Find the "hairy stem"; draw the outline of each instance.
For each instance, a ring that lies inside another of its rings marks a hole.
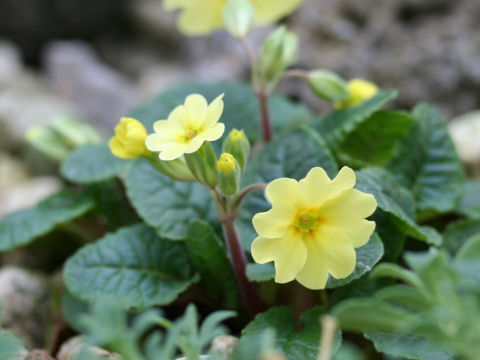
[[[273,133],[271,125],[270,113],[268,105],[268,96],[263,92],[258,92],[257,95],[258,100],[260,109],[261,120],[261,124],[263,139],[265,142],[269,142],[273,138]]]
[[[226,219],[222,222],[224,234],[234,270],[235,276],[241,292],[242,298],[248,310],[251,314],[256,314],[263,311],[264,307],[256,292],[253,284],[249,282],[246,276],[246,270],[247,262],[246,257],[241,245],[233,219]]]
[[[338,323],[334,317],[326,315],[321,318],[322,330],[320,345],[320,351],[318,355],[318,360],[330,360],[331,358],[334,340],[335,338],[335,333],[338,327]]]

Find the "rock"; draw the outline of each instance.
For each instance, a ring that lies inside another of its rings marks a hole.
[[[467,167],[467,169],[473,177],[480,178],[480,110],[467,113],[453,119],[449,124],[449,131],[458,153],[461,159]]]
[[[23,164],[19,161],[10,156],[5,153],[0,153],[0,198],[9,190],[22,183],[26,181],[28,177],[27,172]],[[4,206],[0,199],[0,209]],[[0,212],[1,215],[1,209]]]
[[[99,61],[92,49],[86,43],[71,41],[52,42],[47,48],[45,55],[45,66],[52,85],[58,94],[71,101],[90,119],[104,127],[109,129],[137,103],[137,95],[131,83],[121,74]]]
[[[233,336],[227,335],[219,335],[221,336],[216,336],[213,340],[210,348],[211,352],[220,353],[226,355],[227,355],[231,354],[234,348],[237,344],[239,340],[238,338]]]
[[[42,200],[58,191],[62,186],[61,182],[58,178],[51,176],[40,177],[34,178],[12,188],[7,192],[3,194],[0,191],[0,219],[12,212],[27,208],[32,207]]]
[[[46,336],[50,317],[50,310],[49,287],[48,282],[44,277],[16,267],[5,267],[0,270],[0,304],[2,302],[1,315],[2,326],[13,331],[21,337],[29,348],[38,348],[44,346]]]
[[[33,350],[26,356],[24,360],[54,360],[46,351],[40,350]]]
[[[57,360],[75,360],[82,350],[84,346],[84,339],[80,335],[69,340],[62,345],[57,355]],[[120,355],[106,351],[106,350],[96,347],[89,347],[87,351],[94,357],[94,360],[121,360],[122,358]]]
[[[0,41],[0,88],[9,84],[17,77],[21,69],[21,62],[20,55],[17,48],[11,43]]]

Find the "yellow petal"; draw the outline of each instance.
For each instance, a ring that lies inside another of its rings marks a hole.
[[[178,22],[178,27],[180,31],[187,35],[197,36],[200,35],[207,35],[223,27],[223,9],[224,5],[223,1],[215,0],[194,0],[184,10],[179,17]]]
[[[346,277],[353,272],[356,264],[356,253],[351,243],[342,233],[322,231],[315,238],[318,248],[317,252],[315,253],[318,258],[322,257],[323,259],[322,263],[324,264],[330,274],[334,277],[338,279]]]
[[[361,247],[366,244],[369,240],[374,231],[376,226],[375,222],[364,219],[337,218],[329,220],[328,227],[332,227],[332,230],[342,233],[351,243],[355,248]]]
[[[298,183],[296,180],[288,178],[280,178],[271,182],[267,187],[265,192],[267,200],[275,207],[291,209],[293,207],[295,207],[298,201]]]
[[[328,191],[330,182],[330,179],[326,173],[323,168],[317,167],[313,167],[308,173],[304,179],[300,180],[298,185],[300,202],[306,206],[317,206],[324,202],[328,195]]]
[[[168,146],[167,146],[160,152],[159,157],[162,160],[167,161],[176,159],[182,156],[185,152],[186,144],[181,144],[175,143]]]
[[[288,226],[292,222],[293,218],[292,211],[279,210],[279,209],[274,208],[266,212],[258,213],[253,217],[252,222],[255,229],[258,234],[263,237],[270,238],[278,238],[284,236],[286,232]]]
[[[206,100],[202,95],[196,94],[192,94],[187,97],[185,101],[185,107],[189,124],[193,124],[199,127],[203,124],[207,110],[208,104]]]
[[[224,103],[222,99],[223,99],[224,94],[221,94],[211,102],[207,109],[206,115],[204,121],[203,128],[206,129],[211,127],[218,122],[223,112],[224,108]]]
[[[211,128],[205,131],[203,135],[206,141],[214,141],[219,139],[223,134],[225,130],[225,125],[222,123],[217,123]]]
[[[373,214],[377,206],[377,203],[373,195],[364,193],[355,189],[347,189],[341,193],[338,197],[328,200],[320,210],[321,214],[325,217],[327,222],[331,219],[333,221],[338,218],[342,218],[354,220],[355,219],[365,218]]]
[[[174,124],[179,127],[183,129],[188,127],[189,123],[188,122],[187,111],[184,105],[179,105],[170,113],[167,120],[166,121],[171,124]],[[162,120],[155,122],[161,124]]]
[[[145,139],[145,144],[148,150],[153,151],[162,151],[165,147],[165,146],[176,142],[170,138],[166,137],[167,136],[163,133],[155,133],[147,136],[146,141]]]
[[[264,24],[274,22],[278,20],[292,12],[301,4],[303,0],[251,0],[252,3],[255,9],[255,22],[258,24]]]
[[[185,149],[185,153],[192,153],[197,151],[202,145],[205,140],[202,136],[197,136],[188,144],[187,145]]]
[[[285,283],[293,280],[298,273],[303,267],[305,263],[307,255],[307,251],[301,239],[292,236],[290,237],[286,236],[282,238],[270,239],[258,237],[253,241],[251,249],[252,256],[257,263],[264,263],[274,260],[276,272],[275,281],[278,283]]]
[[[297,275],[296,280],[304,286],[310,289],[324,289],[328,279],[328,271],[324,259],[321,248],[316,240],[312,238],[307,238],[304,242],[307,249],[307,257],[305,265]]]
[[[123,145],[116,136],[109,140],[109,146],[112,153],[114,155],[117,157],[127,159],[132,158],[126,151],[124,146]]]

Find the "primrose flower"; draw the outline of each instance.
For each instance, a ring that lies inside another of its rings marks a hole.
[[[330,274],[337,279],[346,277],[352,273],[356,264],[356,254],[354,249],[366,244],[375,228],[375,222],[364,219],[375,211],[377,205],[374,197],[353,188],[357,179],[352,169],[344,166],[332,181],[321,167],[316,167],[311,169],[305,178],[299,181],[288,178],[279,178],[270,183],[266,189],[266,198],[273,206],[269,211],[256,214],[253,218],[253,224],[259,236],[252,243],[251,252],[254,260],[258,263],[274,261],[276,271],[275,282],[285,283],[295,279],[307,288],[314,289],[324,289]]]
[[[136,158],[141,156],[148,155],[148,151],[145,145],[145,140],[147,137],[147,133],[142,123],[135,119],[123,117],[125,118],[121,118],[120,122],[115,128],[115,136],[109,141],[109,146],[113,154],[119,158],[130,159]]]
[[[223,15],[224,7],[228,0],[164,0],[164,7],[168,10],[181,10],[177,25],[180,31],[187,35],[191,35],[195,36],[202,35],[207,35],[222,28],[224,24]],[[303,0],[250,0],[254,8],[255,12],[254,22],[258,25],[263,25],[274,22],[294,11],[300,5]]]
[[[346,100],[339,102],[335,102],[335,107],[340,109],[357,105],[371,98],[378,93],[379,89],[374,83],[361,79],[353,79],[348,82],[347,87],[349,91],[350,95]]]
[[[184,105],[177,106],[169,115],[167,120],[160,120],[154,123],[154,129],[155,133],[148,136],[146,140],[146,147],[151,151],[160,152],[159,157],[162,160],[173,160],[178,158],[185,154],[195,153],[205,141],[214,141],[218,139],[223,135],[225,128],[224,124],[218,122],[223,111],[223,94],[219,96],[209,104],[204,97],[198,94],[192,94],[186,98]]]

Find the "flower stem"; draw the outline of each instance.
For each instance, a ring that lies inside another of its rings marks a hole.
[[[273,135],[271,124],[270,115],[268,104],[268,97],[263,91],[257,93],[257,96],[259,103],[261,119],[261,124],[263,139],[265,142],[269,142],[272,139]]]
[[[239,286],[243,300],[249,312],[253,315],[257,314],[263,311],[264,307],[254,288],[253,284],[249,282],[246,276],[246,270],[247,262],[246,257],[241,245],[233,219],[225,219],[222,223],[224,234],[236,277],[237,282]]]
[[[338,321],[333,317],[328,315],[324,315],[321,320],[322,328],[322,332],[320,344],[320,351],[318,355],[318,360],[330,360],[331,358],[334,340],[335,340],[335,333],[338,327]]]

